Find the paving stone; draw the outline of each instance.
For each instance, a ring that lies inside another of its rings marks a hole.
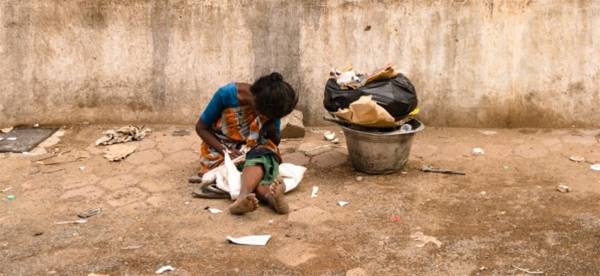
[[[303,124],[303,113],[298,110],[294,110],[293,112],[281,119],[281,138],[300,138],[305,136],[305,128]]]
[[[362,268],[358,267],[347,271],[346,274],[346,276],[366,276],[368,275],[367,271]]]
[[[597,144],[597,141],[595,137],[591,136],[586,136],[570,135],[566,135],[568,136],[563,136],[562,139],[565,143],[569,143],[578,144],[586,146],[591,146]]]
[[[168,164],[180,165],[183,164],[197,163],[199,160],[199,154],[188,150],[184,151],[182,151],[174,153],[168,156],[164,161]]]
[[[296,153],[284,154],[282,157],[284,163],[291,163],[296,165],[305,166],[309,164],[310,158],[308,157],[303,153],[299,152],[294,152]]]
[[[307,155],[308,156],[314,156],[319,155],[332,150],[333,148],[330,144],[326,144],[326,142],[321,143],[311,142],[307,142],[300,144],[298,147],[298,151],[303,153]]]
[[[293,212],[288,215],[288,221],[302,223],[311,225],[315,225],[320,224],[326,221],[331,219],[330,213],[317,207],[313,206],[309,206]]]
[[[528,145],[524,144],[526,145],[521,145],[515,148],[514,151],[515,154],[525,158],[540,158],[545,156],[548,154],[548,150],[543,146],[539,145]]]
[[[144,176],[148,175],[153,176],[160,176],[167,172],[171,170],[171,168],[167,165],[160,163],[159,164],[155,164],[143,165],[137,168],[135,171],[137,173]]]
[[[144,151],[136,152],[135,152],[125,160],[128,162],[136,165],[152,163],[163,159],[163,157],[162,153],[157,150],[153,149],[152,149]]]
[[[97,187],[90,185],[68,191],[62,194],[60,198],[63,199],[68,199],[76,197],[82,197],[90,199],[94,199],[98,198],[104,194],[103,190]]]
[[[160,192],[165,191],[172,190],[176,187],[175,183],[168,182],[162,181],[163,182],[158,182],[151,180],[144,180],[138,185],[141,187],[151,192]]]
[[[136,187],[129,188],[116,191],[109,195],[107,202],[110,206],[116,207],[126,205],[134,202],[143,201],[147,195],[147,194],[140,189]]]
[[[47,200],[51,198],[53,199],[62,194],[58,191],[54,189],[48,188],[40,188],[34,190],[26,191],[23,195],[19,195],[17,196],[17,200],[26,200],[32,202],[35,206],[38,200],[39,201],[49,201]]]
[[[160,142],[157,147],[161,152],[166,153],[171,153],[181,151],[185,149],[188,149],[190,145],[189,141],[186,140],[179,137],[169,137],[172,138],[168,141]]]
[[[331,168],[339,166],[345,163],[348,159],[348,155],[342,153],[338,151],[330,151],[317,156],[313,157],[311,162],[315,165],[320,168]]]
[[[146,202],[152,206],[157,208],[162,206],[166,204],[167,203],[167,199],[163,196],[159,195],[153,195],[146,200]]]
[[[304,263],[313,258],[317,256],[315,248],[310,245],[306,243],[300,242],[296,242],[287,244],[276,251],[275,257],[280,261],[286,265],[294,267]]]
[[[138,148],[141,152],[142,151],[155,148],[157,143],[151,139],[147,137],[146,138],[140,141],[136,142],[138,144]]]
[[[121,215],[130,216],[132,213],[136,216],[140,215],[143,212],[148,210],[149,208],[148,204],[144,202],[136,202],[129,204],[120,207],[115,211]]]
[[[139,177],[136,176],[131,174],[123,174],[119,175],[108,178],[105,179],[100,182],[100,185],[110,190],[117,190],[131,186],[133,186],[139,182]]]
[[[67,180],[61,183],[61,186],[65,189],[71,189],[84,186],[96,184],[100,179],[99,177],[93,174],[87,174],[82,177],[79,177],[72,179]]]

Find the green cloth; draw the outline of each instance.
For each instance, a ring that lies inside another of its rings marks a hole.
[[[243,163],[238,164],[238,170],[242,171],[245,167],[261,165],[264,170],[264,174],[259,184],[264,185],[268,185],[272,184],[279,174],[279,169],[278,171],[279,163],[273,154],[267,154],[265,155],[261,155],[247,160]]]

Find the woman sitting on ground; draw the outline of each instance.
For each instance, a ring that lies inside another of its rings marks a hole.
[[[280,214],[288,213],[289,209],[284,197],[285,188],[282,182],[277,180],[278,174],[278,167],[281,161],[278,145],[280,141],[280,119],[293,111],[298,101],[298,96],[294,89],[284,80],[281,74],[275,72],[260,78],[251,85],[247,83],[230,83],[218,89],[199,119],[196,126],[196,131],[203,141],[200,149],[201,163],[200,175],[221,164],[224,159],[224,150],[228,150],[232,159],[241,155],[240,149],[244,145],[252,149],[246,154],[241,177],[241,188],[239,197],[229,207],[230,213],[239,215],[256,210],[258,206],[259,200],[267,204]]]

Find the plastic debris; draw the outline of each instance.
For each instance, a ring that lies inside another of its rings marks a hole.
[[[8,128],[4,128],[0,130],[2,133],[6,133],[10,132],[15,128],[13,127],[6,127]]]
[[[122,127],[118,129],[114,129],[110,130],[104,132],[104,136],[100,138],[96,141],[96,145],[108,145],[120,143],[124,143],[132,141],[138,141],[143,139],[151,130],[143,126],[139,127],[129,125],[131,126]]]
[[[598,164],[594,164],[589,167],[594,171],[596,171],[600,172],[600,163],[596,163]]]
[[[399,222],[401,219],[402,218],[398,215],[392,215],[390,218],[391,221],[395,222]]]
[[[40,126],[39,123],[37,123],[33,125],[34,128],[38,128]]]
[[[271,237],[271,235],[249,235],[251,236],[246,236],[235,238],[236,237],[227,236],[226,239],[230,242],[236,244],[243,245],[247,245],[264,246],[267,244]]]
[[[8,187],[2,190],[0,190],[1,193],[4,193],[12,189],[12,187]]]
[[[209,207],[208,206],[204,208],[206,209],[204,210],[208,210],[210,213],[215,214],[222,213],[223,211],[217,208]]]
[[[337,204],[341,207],[343,207],[349,204],[349,202],[340,200],[341,201],[337,201]]]
[[[7,199],[10,201],[12,201],[16,199],[16,196],[11,194],[12,195],[7,195]]]
[[[87,220],[85,219],[77,219],[79,220],[69,221],[63,221],[55,222],[56,225],[73,224],[83,224],[87,223]]]
[[[556,190],[563,193],[567,193],[571,191],[570,187],[562,184],[558,185],[556,189],[558,189]]]
[[[570,156],[569,159],[570,160],[574,162],[580,163],[578,162],[583,162],[585,161],[585,157],[579,156]]]
[[[169,265],[167,266],[163,266],[159,268],[159,269],[154,272],[157,274],[161,274],[167,272],[173,271],[176,269]]]
[[[435,244],[438,248],[440,248],[442,244],[438,239],[432,236],[429,236],[425,235],[421,232],[416,232],[412,234],[411,233],[411,238],[417,242],[416,246],[419,247],[424,247],[427,243],[431,243]]]
[[[336,137],[335,133],[331,131],[326,131],[324,134],[324,136],[325,140],[329,141],[333,141]]]
[[[455,171],[446,169],[431,167],[433,166],[429,165],[426,164],[421,167],[421,171],[425,172],[440,173],[444,174],[461,175],[467,175],[463,172],[459,171]]]
[[[10,141],[14,141],[17,140],[17,137],[7,137],[6,140]]]
[[[330,141],[334,144],[339,144],[339,140],[337,137],[332,140]]]
[[[83,171],[87,168],[85,166],[81,166],[79,167],[80,171]]]
[[[360,182],[364,180],[364,177],[360,176],[357,176],[356,179],[356,181]]]
[[[477,147],[472,149],[472,154],[475,155],[481,155],[485,154],[485,151],[481,148]]]
[[[313,186],[312,189],[311,196],[309,197],[314,198],[318,197],[317,196],[318,190],[319,192],[319,187],[317,186]]]
[[[101,213],[103,209],[99,208],[91,208],[77,214],[78,217],[82,219],[85,219],[90,217],[95,216]]]

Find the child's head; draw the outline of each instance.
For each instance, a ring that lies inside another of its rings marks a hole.
[[[250,88],[252,93],[255,97],[255,109],[261,114],[271,119],[281,118],[293,111],[298,101],[298,96],[295,90],[285,81],[280,73],[274,72],[270,74],[263,76],[254,82]]]

